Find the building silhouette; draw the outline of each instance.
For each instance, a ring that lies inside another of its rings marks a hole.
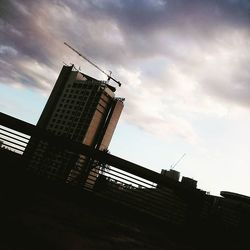
[[[76,142],[80,142],[93,148],[106,151],[109,145],[116,126],[123,108],[123,98],[115,98],[115,88],[111,86],[105,81],[99,81],[74,69],[74,66],[63,66],[59,76],[37,124],[40,129],[47,130],[58,136],[65,137]],[[43,141],[31,138],[26,151],[30,156],[30,160],[28,168],[40,175],[55,179],[62,179],[67,182],[78,183],[89,174],[90,170],[96,162],[88,157],[71,152],[67,150],[63,151],[56,148]]]

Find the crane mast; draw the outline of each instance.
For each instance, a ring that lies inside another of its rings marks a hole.
[[[72,50],[81,57],[89,63],[100,71],[108,77],[108,80],[110,80],[110,79],[117,83],[119,87],[121,87],[121,83],[117,80],[112,77],[111,76],[111,71],[110,74],[108,74],[97,65],[91,61],[86,57],[78,51],[68,44],[69,43],[64,42],[65,45]]]
[[[172,165],[170,169],[172,169],[173,170],[180,161],[185,157],[186,153],[184,153],[175,164]]]

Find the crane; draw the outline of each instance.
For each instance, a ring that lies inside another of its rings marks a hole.
[[[171,165],[170,169],[173,170],[180,161],[185,157],[186,153],[185,153],[178,159],[180,160],[175,161],[177,162]]]
[[[88,62],[93,66],[96,68],[108,77],[108,82],[110,79],[117,83],[119,87],[121,87],[121,83],[117,80],[112,77],[111,78],[111,74],[113,72],[109,71],[110,73],[110,74],[107,73],[94,63],[91,61],[86,57],[79,52],[70,45],[68,43],[64,42],[65,45],[72,50],[77,54]]]

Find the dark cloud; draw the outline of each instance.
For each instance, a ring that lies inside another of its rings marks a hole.
[[[1,45],[9,46],[18,51],[19,56],[27,56],[35,59],[47,64],[50,64],[49,54],[48,56],[46,46],[46,41],[48,41],[48,37],[46,37],[46,31],[34,24],[34,20],[38,17],[35,14],[36,9],[33,9],[32,4],[30,6],[26,6],[19,3],[11,4],[11,1],[8,6],[6,3],[4,10],[5,14],[0,20],[1,30],[2,34],[1,39]]]
[[[166,1],[162,0],[142,0],[114,1],[110,0],[102,1],[43,1],[40,3],[25,0],[27,1],[4,1],[1,6],[2,12],[2,23],[4,23],[3,34],[1,43],[7,43],[8,46],[18,47],[18,51],[26,55],[34,57],[45,63],[52,63],[51,54],[47,52],[53,45],[50,38],[55,39],[63,37],[70,38],[75,41],[76,45],[85,45],[90,52],[95,56],[100,55],[103,59],[103,53],[110,57],[116,62],[115,57],[121,58],[123,53],[127,56],[143,55],[150,56],[155,53],[161,53],[162,46],[159,47],[158,34],[165,31],[182,34],[184,41],[187,34],[196,35],[201,37],[200,32],[203,32],[203,39],[215,31],[217,26],[224,23],[232,25],[248,26],[250,13],[249,1],[220,1],[214,0],[208,1],[192,0],[188,1],[178,0],[171,0]],[[109,34],[111,38],[115,34],[114,25],[119,31],[121,36],[124,40],[124,44],[118,45],[114,42],[109,41],[105,35]],[[19,32],[23,35],[18,36],[15,32],[8,33],[11,27]],[[72,17],[66,16],[64,9],[71,13]],[[107,51],[111,51],[115,47],[117,56]],[[46,26],[42,26],[44,19],[47,19]],[[36,19],[42,19],[40,25]],[[56,18],[55,15],[62,16],[62,18]],[[55,33],[55,37],[53,37],[53,28]],[[51,11],[55,8],[55,12]],[[98,28],[99,21],[101,23]]]

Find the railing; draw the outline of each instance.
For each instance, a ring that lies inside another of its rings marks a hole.
[[[25,167],[24,171],[31,171],[35,174],[48,179],[60,181],[64,183],[75,185],[86,190],[90,191],[94,194],[133,208],[176,225],[184,225],[188,223],[193,225],[197,222],[207,221],[205,222],[213,228],[213,221],[220,222],[222,226],[227,226],[244,229],[244,225],[249,225],[249,218],[250,205],[237,202],[217,197],[207,196],[202,192],[196,189],[189,189],[178,182],[138,165],[105,152],[94,149],[86,145],[81,144],[68,139],[56,136],[47,131],[42,130],[35,126],[2,113],[0,113],[0,150],[1,156],[7,152],[12,152],[8,156],[12,155],[19,156],[14,158],[24,163],[18,162],[16,165]],[[4,163],[0,165],[4,168]]]
[[[41,130],[35,126],[4,114],[0,112],[0,130],[2,145],[2,149],[10,150],[22,155],[23,160],[26,162],[26,170],[34,173],[49,179],[59,180],[69,184],[77,185],[98,195],[122,204],[129,206],[157,217],[169,222],[180,225],[185,223],[187,219],[187,212],[192,206],[196,206],[196,213],[200,208],[199,201],[205,195],[197,190],[187,190],[178,182],[143,167],[110,154],[73,141],[66,138],[59,137],[46,131]]]
[[[99,195],[106,197],[115,201],[129,206],[173,223],[174,224],[183,224],[185,220],[185,216],[187,208],[187,205],[184,200],[177,196],[171,189],[163,188],[158,188],[157,184],[146,179],[140,178],[138,176],[130,174],[129,172],[123,171],[116,167],[107,167],[97,163],[97,166],[91,170],[85,185],[90,188]]]
[[[23,154],[25,148],[30,138],[30,136],[24,134],[18,133],[15,131],[11,129],[7,128],[3,126],[0,126],[0,139],[1,145],[0,145],[2,149],[5,149],[19,154]]]

